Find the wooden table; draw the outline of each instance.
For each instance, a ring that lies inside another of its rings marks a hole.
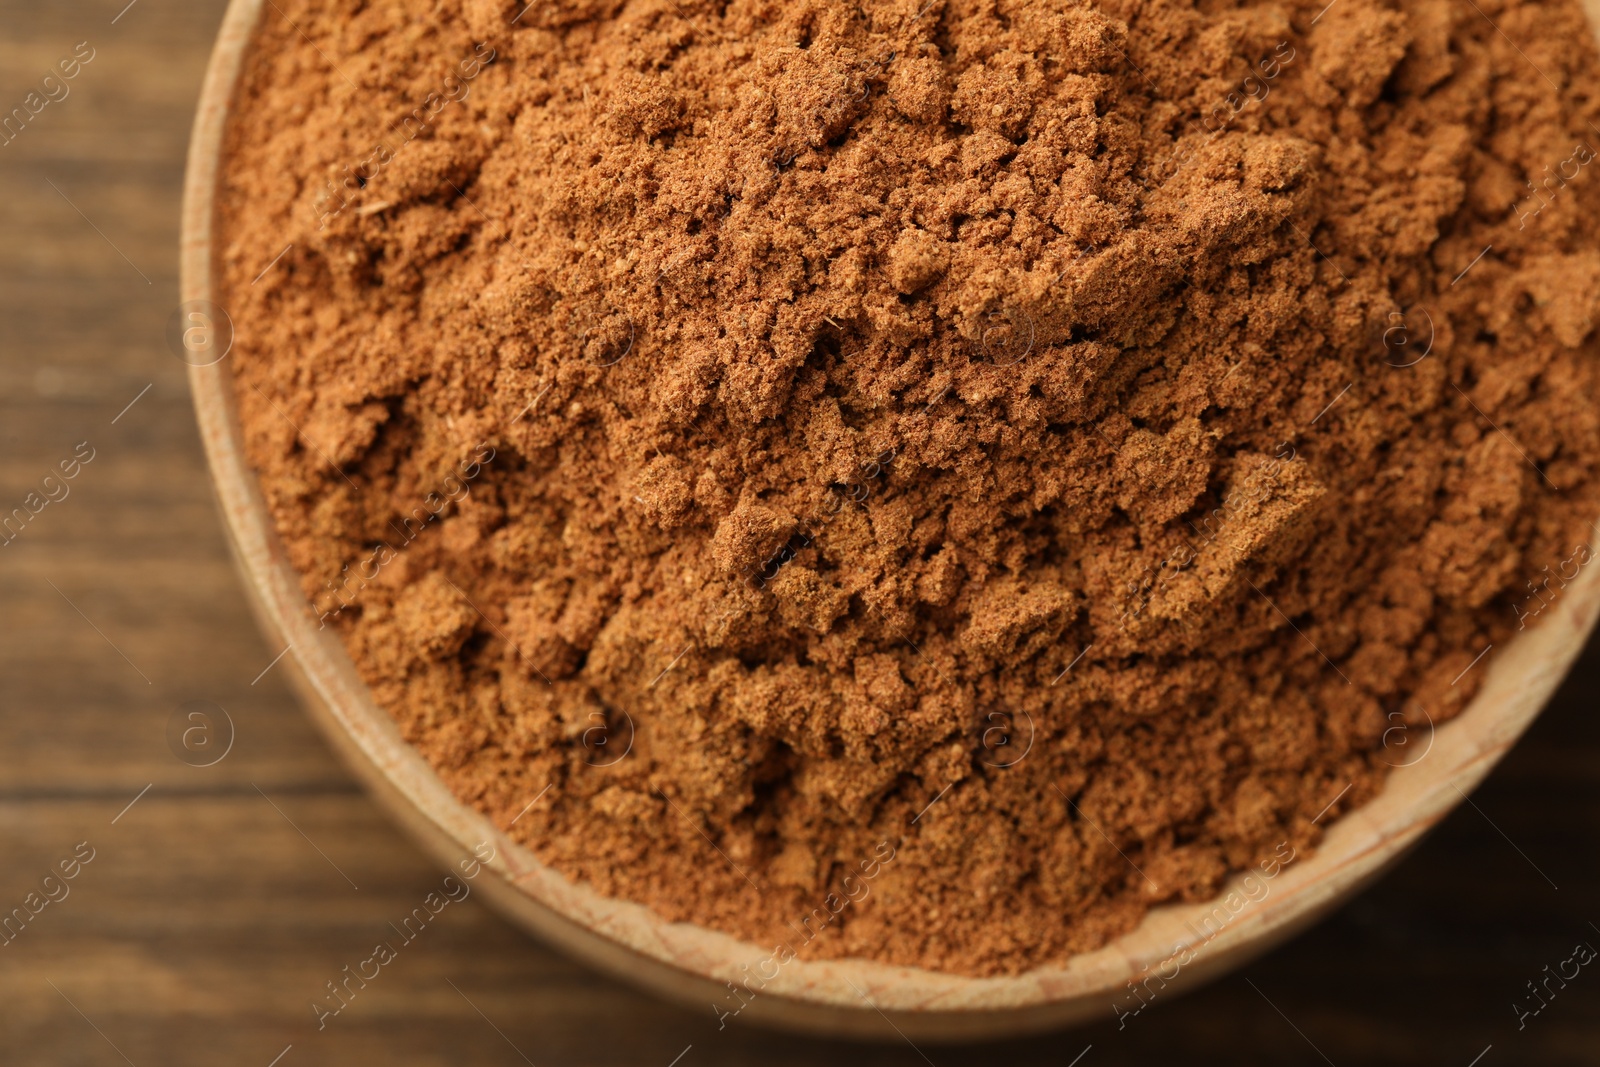
[[[302,718],[251,621],[214,510],[180,365],[163,339],[175,303],[179,187],[189,123],[221,4],[112,0],[50,7],[0,0],[0,109],[20,105],[48,68],[87,39],[96,57],[0,154],[0,515],[17,506],[85,440],[95,457],[0,553],[0,914],[63,891],[0,945],[0,1065],[78,1065],[615,1064],[991,1063],[1071,1065],[1125,1062],[1428,1064],[1506,1064],[1600,1063],[1600,974],[1587,967],[1520,1029],[1513,1004],[1534,1005],[1526,988],[1584,941],[1600,946],[1600,720],[1595,713],[1600,651],[1593,650],[1543,718],[1479,793],[1394,874],[1308,935],[1192,997],[1157,1003],[1122,1029],[1106,1024],[996,1049],[839,1045],[717,1025],[712,1012],[671,1008],[580,968],[515,931],[473,900],[451,907],[320,1032],[311,1004],[437,884],[442,875],[376,813]],[[168,747],[169,720],[191,699],[225,707],[236,729],[231,751],[212,767],[189,767]],[[84,841],[94,856],[70,882],[41,882]]]

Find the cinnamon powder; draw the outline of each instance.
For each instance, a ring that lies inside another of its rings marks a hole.
[[[465,1],[416,16],[395,5],[281,0],[262,16],[227,136],[220,256],[241,418],[266,499],[315,613],[338,631],[377,698],[455,792],[573,880],[757,943],[974,974],[1013,973],[1103,944],[1161,901],[1203,899],[1286,840],[1305,852],[1338,814],[1370,799],[1421,732],[1461,710],[1499,648],[1586,562],[1600,432],[1593,318],[1600,301],[1593,38],[1576,2],[1345,0],[1239,6],[1166,0],[864,0],[859,4],[682,0]]]

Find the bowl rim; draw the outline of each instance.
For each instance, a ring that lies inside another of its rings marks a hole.
[[[1536,716],[1585,645],[1600,609],[1600,567],[1574,580],[1544,619],[1476,668],[1487,672],[1480,692],[1459,715],[1437,728],[1427,757],[1390,771],[1378,796],[1331,822],[1315,853],[1281,868],[1259,900],[1250,899],[1211,937],[1197,937],[1195,925],[1241,891],[1244,873],[1234,875],[1214,901],[1153,908],[1137,927],[1097,950],[1014,976],[979,978],[857,959],[795,960],[783,964],[746,1008],[752,1020],[787,1028],[858,1037],[954,1040],[1007,1036],[1067,1025],[1131,1003],[1133,981],[1185,989],[1232,969],[1307,926],[1379,875],[1467,796]],[[640,904],[608,898],[555,872],[452,793],[366,689],[336,633],[319,627],[278,537],[244,451],[227,358],[188,370],[197,418],[229,542],[265,634],[289,650],[289,674],[313,719],[381,804],[445,865],[454,865],[484,841],[497,852],[488,864],[504,881],[477,885],[520,925],[589,963],[680,1002],[703,1006],[729,1003],[729,985],[773,951],[708,928],[663,920]],[[216,188],[228,111],[263,6],[262,0],[230,0],[206,74],[191,140],[182,212],[181,300],[214,301]]]

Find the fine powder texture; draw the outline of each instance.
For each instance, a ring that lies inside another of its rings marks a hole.
[[[1575,2],[1345,0],[1247,6],[1180,0],[860,0],[559,0],[432,7],[282,0],[265,8],[227,133],[218,269],[237,334],[231,364],[251,462],[315,614],[338,632],[375,695],[455,792],[569,878],[658,912],[811,958],[853,956],[974,975],[1015,973],[1105,944],[1160,902],[1210,899],[1231,872],[1314,850],[1328,823],[1377,794],[1389,766],[1424,758],[1428,727],[1460,712],[1496,655],[1588,563],[1600,441],[1594,317],[1600,302],[1593,38]]]

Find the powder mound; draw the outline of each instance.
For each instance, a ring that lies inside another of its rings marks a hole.
[[[979,975],[1017,973],[1105,944],[1161,902],[1210,899],[1228,874],[1312,854],[1327,823],[1377,793],[1409,730],[1459,713],[1497,650],[1541,614],[1592,555],[1584,538],[1597,513],[1600,177],[1588,169],[1599,113],[1583,85],[1597,57],[1576,3],[1486,0],[1482,13],[1437,0],[1244,3],[1176,0],[573,1],[444,5],[421,23],[392,5],[282,0],[257,29],[228,130],[219,246],[240,414],[264,495],[315,613],[343,639],[373,692],[454,791],[572,880],[759,944]]]

